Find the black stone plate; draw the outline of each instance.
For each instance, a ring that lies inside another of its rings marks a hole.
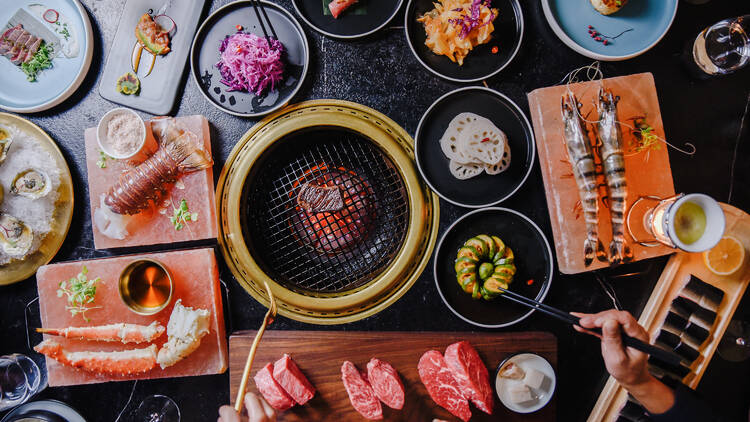
[[[450,226],[437,245],[434,261],[434,276],[438,291],[444,302],[453,313],[468,323],[485,328],[496,328],[510,326],[528,317],[534,311],[500,296],[491,302],[481,299],[475,300],[468,294],[463,291],[457,282],[454,264],[458,250],[469,239],[480,234],[495,235],[501,238],[514,252],[517,272],[509,289],[522,295],[542,302],[548,291],[553,277],[553,262],[552,251],[546,238],[537,225],[524,215],[506,208],[486,208],[473,211],[463,216]],[[531,285],[527,284],[527,280],[534,280]]]
[[[315,30],[329,37],[341,39],[350,39],[363,37],[374,33],[389,23],[398,12],[402,5],[404,0],[361,0],[346,10],[335,20],[331,14],[325,14],[327,7],[331,0],[292,0],[293,6],[300,17]]]
[[[518,0],[492,0],[492,7],[499,9],[499,14],[493,23],[495,29],[492,34],[492,38],[489,43],[477,46],[467,55],[462,66],[451,61],[448,57],[434,54],[425,44],[426,36],[423,25],[416,19],[434,8],[433,0],[410,0],[407,6],[405,16],[405,30],[408,43],[412,51],[420,63],[430,71],[435,74],[446,79],[457,82],[475,82],[494,76],[507,66],[517,54],[522,42],[524,31],[524,22],[522,9]],[[493,54],[491,50],[494,46],[498,46],[498,53]]]
[[[514,102],[499,92],[481,87],[467,87],[450,92],[433,103],[420,120],[415,137],[416,160],[420,173],[432,190],[442,198],[456,205],[472,208],[479,208],[497,204],[508,198],[521,187],[530,174],[535,155],[535,145],[532,128],[526,116]],[[442,151],[439,142],[452,119],[461,112],[471,112],[489,119],[506,134],[511,149],[511,166],[505,171],[497,175],[490,175],[483,173],[467,180],[459,180],[452,175],[449,169],[449,160]]]
[[[245,117],[256,117],[270,113],[286,105],[298,91],[307,73],[309,61],[309,49],[308,42],[301,25],[290,13],[280,6],[266,1],[261,1],[281,44],[285,48],[284,61],[285,69],[283,82],[272,91],[267,89],[262,95],[240,91],[228,91],[228,87],[220,82],[221,76],[215,65],[220,59],[219,46],[226,36],[237,33],[236,25],[241,25],[244,31],[264,36],[263,31],[250,1],[240,0],[226,5],[218,9],[205,20],[198,30],[193,42],[190,61],[192,74],[202,93],[216,107],[230,114]]]

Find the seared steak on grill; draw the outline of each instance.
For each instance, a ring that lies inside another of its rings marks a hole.
[[[342,210],[344,203],[339,186],[316,185],[311,183],[306,183],[301,186],[297,199],[297,204],[309,213],[330,212]]]
[[[322,164],[315,167],[298,181],[303,186],[297,198],[292,226],[301,241],[324,253],[336,253],[347,249],[365,238],[375,217],[375,212],[372,200],[373,192],[370,185],[353,172],[343,168],[329,169],[326,165]],[[340,207],[334,207],[337,203],[336,195],[340,196]],[[324,207],[333,211],[318,211],[319,207]]]

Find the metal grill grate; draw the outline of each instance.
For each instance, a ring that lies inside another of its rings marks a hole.
[[[403,182],[393,163],[371,141],[342,130],[327,129],[297,133],[276,142],[274,147],[263,155],[245,182],[245,198],[246,216],[245,233],[251,252],[265,273],[279,283],[303,293],[332,293],[355,289],[367,283],[388,266],[401,247],[406,233],[409,219],[408,199]],[[325,180],[340,183],[347,178],[353,190],[367,193],[352,198],[348,208],[343,209],[334,217],[328,212],[323,220],[329,227],[329,249],[314,246],[324,240],[319,229],[313,233],[300,228],[305,225],[310,227],[322,221],[299,211],[296,200],[301,185],[305,182]],[[362,234],[359,239],[349,243],[341,240],[345,231]],[[365,214],[369,216],[359,225],[354,225],[346,218]]]

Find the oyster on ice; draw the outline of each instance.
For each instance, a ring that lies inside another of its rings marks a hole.
[[[0,126],[0,164],[2,164],[5,160],[13,140],[11,136],[11,131],[7,128],[1,125]]]
[[[44,171],[35,169],[27,169],[16,175],[11,185],[11,192],[18,195],[27,197],[32,199],[36,199],[47,195],[51,189],[51,185],[49,177]]]
[[[20,220],[8,214],[0,213],[0,244],[6,254],[15,257],[19,257],[23,256],[28,252],[32,245],[33,237],[33,233],[32,229]]]

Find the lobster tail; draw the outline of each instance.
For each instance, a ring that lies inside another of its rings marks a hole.
[[[178,168],[181,173],[188,173],[207,168],[213,164],[212,160],[205,150],[203,143],[193,132],[185,131],[178,136],[170,139],[162,144],[161,146],[174,162],[177,163]]]

